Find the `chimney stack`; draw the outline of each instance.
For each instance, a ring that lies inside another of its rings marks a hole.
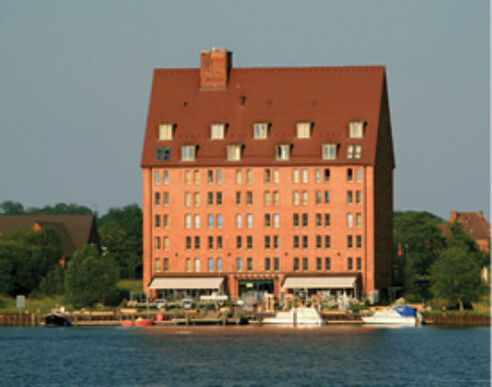
[[[200,89],[227,89],[230,70],[232,63],[232,53],[223,48],[214,48],[210,51],[202,51],[200,55]]]

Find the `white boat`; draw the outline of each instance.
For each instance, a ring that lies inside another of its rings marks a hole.
[[[288,312],[278,312],[275,317],[268,318],[264,318],[262,321],[263,324],[272,324],[295,325],[323,325],[324,321],[323,320],[315,308],[300,307],[302,308],[295,308]]]
[[[371,316],[367,316],[361,318],[365,324],[397,325],[408,326],[416,326],[417,322],[416,311],[414,308],[404,305],[399,305],[390,310],[377,311]]]

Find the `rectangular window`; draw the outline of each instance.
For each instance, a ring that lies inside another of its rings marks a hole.
[[[302,225],[303,227],[307,227],[308,225],[308,215],[307,213],[303,213],[302,216]]]
[[[194,173],[194,184],[197,185],[200,183],[200,172],[199,170],[195,170]]]
[[[346,150],[346,158],[349,159],[354,159],[354,145],[352,144],[348,144]]]
[[[217,236],[216,245],[218,250],[221,250],[222,248],[222,236]]]
[[[315,216],[315,221],[316,227],[321,227],[322,225],[322,214],[318,213]]]
[[[304,272],[308,271],[308,259],[307,257],[303,257],[303,264],[302,262],[303,270]]]
[[[337,146],[336,144],[322,144],[322,159],[325,160],[336,160]]]
[[[154,183],[156,184],[160,184],[160,171],[157,171],[156,169],[155,174],[155,178]]]
[[[320,235],[316,235],[316,248],[318,249],[322,248],[322,236]]]
[[[191,214],[186,214],[185,217],[185,227],[186,229],[190,229],[191,227],[192,220],[191,218]]]
[[[222,170],[218,169],[217,171],[216,169],[216,182],[217,184],[221,184],[222,182]]]
[[[360,257],[359,256],[356,260],[356,269],[357,271],[361,271],[362,267],[362,261]]]
[[[330,226],[330,215],[329,213],[325,213],[324,216],[324,226],[326,227]]]
[[[267,272],[271,270],[271,262],[269,257],[266,257],[265,260],[265,271],[267,271]]]
[[[352,271],[353,269],[353,260],[350,256],[348,259],[347,257],[347,269],[348,271]]]
[[[209,272],[213,272],[214,270],[214,265],[213,258],[208,258],[208,270]]]
[[[270,249],[271,247],[271,237],[269,236],[265,236],[264,239],[265,244],[264,242],[265,249]]]
[[[273,203],[274,205],[278,205],[279,203],[280,198],[279,200],[279,198],[280,196],[278,191],[274,191],[273,194]]]
[[[181,147],[181,161],[195,161],[195,145],[186,145]]]
[[[194,227],[197,229],[201,228],[200,227],[200,216],[199,214],[195,214],[194,217]]]
[[[160,124],[159,127],[159,137],[158,135],[159,141],[161,141],[172,140],[173,130],[173,125],[171,124]]]
[[[331,259],[329,257],[325,257],[325,271],[330,271],[331,269]]]
[[[273,238],[273,245],[274,249],[278,249],[279,247],[279,237],[278,235],[274,235]]]
[[[320,169],[316,169],[315,172],[315,182],[317,183],[321,183],[321,171]]]
[[[235,145],[227,145],[227,160],[230,161],[240,161],[241,159],[241,150],[242,146],[237,144],[233,144]]]
[[[357,235],[356,238],[356,248],[361,248],[362,246],[362,237],[361,235]]]
[[[189,192],[185,192],[185,207],[190,207],[191,205],[191,193]]]
[[[330,169],[326,168],[325,170],[324,168],[324,182],[327,183],[329,182],[330,178]]]
[[[353,170],[352,168],[348,168],[347,171],[347,182],[352,182],[353,180]]]
[[[252,249],[253,247],[253,236],[247,236],[247,249]]]
[[[275,183],[279,183],[279,171],[276,169],[274,169],[273,172],[273,182]]]
[[[213,192],[207,192],[207,204],[209,205],[213,205]]]
[[[266,139],[268,134],[267,135],[268,129],[268,124],[266,123],[255,123],[253,124],[254,134],[254,139]]]
[[[356,225],[357,227],[361,227],[362,225],[362,214],[358,213],[356,215]]]
[[[169,249],[169,239],[166,235],[164,238],[163,236],[163,249],[166,251],[170,250]]]
[[[247,214],[246,218],[247,228],[253,228],[253,215],[251,214]]]
[[[161,224],[161,219],[160,215],[155,215],[155,228],[160,228]]]
[[[311,127],[311,123],[307,122],[298,122],[296,126],[297,132],[297,138],[300,139],[306,139],[310,138]]]
[[[302,191],[302,203],[303,205],[307,205],[308,203],[308,192],[306,191]]]
[[[190,170],[186,170],[184,175],[185,183],[186,184],[191,184],[191,172]]]
[[[241,272],[242,270],[242,258],[237,258],[236,261],[236,270],[237,272]]]
[[[253,270],[253,259],[250,257],[248,257],[247,260],[247,271],[249,271],[249,272]]]
[[[216,192],[216,204],[218,205],[222,205],[222,192]]]
[[[208,214],[207,217],[208,228],[212,228],[214,227],[213,222],[214,224],[214,215],[212,214]]]
[[[322,259],[321,257],[317,257],[316,260],[316,269],[317,271],[321,271],[322,269]]]
[[[224,139],[224,129],[225,125],[223,124],[212,124],[211,127],[211,134],[210,138],[213,140],[220,140]]]
[[[351,191],[347,191],[347,204],[352,204],[353,202],[353,192]]]
[[[212,184],[213,182],[213,170],[207,170],[207,180],[208,184]]]
[[[169,206],[169,193],[167,192],[163,192],[163,205],[165,206]]]
[[[302,172],[302,183],[308,183],[308,171],[307,169],[303,169]]]
[[[236,236],[236,249],[241,249],[242,247],[242,237],[240,236]]]
[[[293,215],[293,225],[294,227],[298,227],[299,225],[299,214],[295,213]]]
[[[236,205],[240,205],[241,203],[241,192],[237,191],[236,194]]]
[[[264,217],[264,226],[267,227],[271,227],[271,215],[269,214],[265,214]]]
[[[158,192],[155,193],[155,198],[154,203],[156,206],[160,205],[160,193]]]
[[[270,169],[265,169],[264,172],[264,182],[266,183],[270,183],[271,179],[271,173]]]
[[[164,214],[163,217],[163,226],[164,228],[168,228],[169,226],[169,216],[168,214]]]
[[[284,145],[277,145],[275,146],[275,150],[276,160],[282,161],[289,160],[290,158],[290,145],[286,144],[282,144]]]
[[[160,237],[155,237],[155,250],[160,250],[161,246],[161,241]]]
[[[293,169],[292,172],[292,182],[295,183],[299,183],[299,170],[297,169]]]
[[[249,169],[247,170],[246,171],[246,182],[247,184],[251,184],[253,180],[253,171]]]
[[[195,262],[194,260],[195,265],[194,266],[195,272],[200,272],[200,260],[199,258],[195,258]]]
[[[299,205],[300,203],[300,196],[298,191],[293,191],[293,205]]]
[[[191,258],[186,258],[186,272],[191,272]]]
[[[330,202],[330,191],[324,191],[324,202],[325,204],[329,204]]]
[[[293,248],[298,249],[299,247],[299,236],[295,235],[293,237]]]
[[[238,169],[239,170],[236,170],[235,178],[236,182],[236,184],[241,184],[242,182],[242,171]]]
[[[236,214],[236,226],[237,228],[241,228],[242,226],[242,215],[240,214]]]
[[[247,205],[252,205],[253,203],[253,195],[252,191],[247,191],[246,194],[246,201]]]
[[[362,145],[360,144],[358,144],[354,146],[355,150],[354,155],[354,159],[361,159],[362,155]]]
[[[164,172],[163,170],[163,183],[165,184],[169,184],[169,173],[166,169]]]
[[[299,258],[297,257],[295,257],[294,260],[293,270],[296,272],[297,271],[299,271]]]
[[[192,240],[191,236],[186,236],[185,240],[185,244],[186,250],[190,250],[192,247]]]
[[[315,194],[315,202],[317,205],[321,204],[322,200],[322,196],[321,191],[316,191]]]
[[[213,249],[213,244],[214,246],[213,240],[213,236],[208,236],[207,241],[208,239],[208,249]]]
[[[275,257],[274,260],[274,271],[278,272],[280,267],[280,259],[277,257]]]
[[[200,205],[200,194],[199,192],[195,192],[194,195],[194,205],[195,207],[199,207]]]
[[[349,137],[352,138],[363,138],[363,122],[349,122]]]
[[[195,236],[194,239],[194,248],[198,250],[199,248],[200,250],[200,238],[199,236]]]
[[[279,228],[280,221],[280,217],[279,214],[273,214],[273,224],[274,228]]]
[[[362,192],[359,190],[357,190],[356,193],[356,204],[361,204],[362,202]]]
[[[217,228],[222,228],[222,214],[217,214],[216,217],[216,222]]]
[[[218,272],[222,272],[222,258],[217,258],[217,270]]]
[[[309,236],[306,235],[302,236],[302,244],[303,249],[307,249],[308,247],[308,237]]]
[[[330,235],[325,235],[325,248],[331,248],[331,239]]]
[[[171,147],[157,147],[156,150],[156,161],[169,161],[171,156]]]
[[[353,236],[351,235],[347,235],[347,248],[353,248]]]
[[[168,258],[164,258],[164,272],[168,272],[169,270],[169,260]]]
[[[264,205],[270,205],[271,203],[271,196],[270,191],[265,191],[264,194]]]
[[[352,213],[348,213],[347,216],[347,227],[353,227],[353,215]]]
[[[361,182],[362,180],[362,169],[360,168],[356,168],[356,182]]]

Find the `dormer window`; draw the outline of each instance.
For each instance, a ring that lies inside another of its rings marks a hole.
[[[322,159],[325,160],[335,160],[337,155],[336,156],[337,149],[337,145],[335,144],[322,144]]]
[[[362,153],[362,145],[358,144],[356,145],[352,144],[348,144],[350,145],[347,145],[347,159],[361,159]]]
[[[290,158],[290,145],[288,144],[282,144],[280,145],[276,145],[275,148],[275,156],[276,160],[289,160]]]
[[[253,125],[254,133],[254,139],[266,139],[268,134],[268,124],[266,123],[256,123]]]
[[[225,125],[220,123],[216,123],[218,124],[212,124],[211,127],[211,133],[210,138],[213,140],[220,140],[224,139],[225,127]]]
[[[364,130],[364,122],[359,121],[357,122],[349,122],[349,138],[353,138],[362,139],[364,134],[363,132]]]
[[[156,150],[156,161],[169,161],[170,159],[171,151],[171,147],[157,147]]]
[[[311,136],[311,123],[309,122],[298,122],[297,125],[297,138],[300,139],[309,139]]]
[[[161,141],[172,140],[173,132],[173,124],[167,123],[159,125],[158,138]]]
[[[231,145],[227,145],[227,161],[240,161],[241,159],[241,155],[242,145],[238,144],[235,144]]]
[[[186,145],[181,147],[181,161],[195,161],[195,154],[196,146],[194,145]]]

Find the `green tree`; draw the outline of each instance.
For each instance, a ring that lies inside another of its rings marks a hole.
[[[99,221],[99,232],[102,246],[106,254],[117,263],[120,269],[120,274],[122,278],[131,278],[140,277],[141,273],[142,259],[142,210],[137,204],[133,204],[120,208],[111,208]]]
[[[18,202],[8,201],[3,201],[0,205],[1,212],[6,215],[19,215],[24,214],[24,208],[22,204]]]
[[[448,248],[443,251],[437,261],[433,264],[431,272],[432,290],[433,295],[438,299],[447,300],[449,304],[459,304],[460,310],[463,310],[465,304],[467,304],[478,299],[483,290],[480,278],[480,266],[464,244],[460,244]]]
[[[394,271],[403,277],[404,290],[405,296],[411,300],[421,301],[430,298],[431,294],[428,286],[429,282],[430,268],[437,258],[444,245],[444,240],[441,229],[438,226],[438,222],[437,217],[430,216],[428,212],[407,212],[398,216],[395,227],[395,249],[401,249],[403,254],[395,260],[396,265]]]
[[[68,263],[65,275],[65,296],[68,302],[72,303],[75,307],[90,306],[97,302],[104,304],[107,298],[112,296],[118,292],[116,285],[119,279],[118,271],[118,267],[112,260],[107,257],[102,257],[97,249],[92,246],[86,245],[82,250],[75,252],[72,258]]]
[[[470,257],[476,260],[478,264],[482,267],[489,265],[490,255],[486,252],[480,251],[479,247],[475,241],[464,229],[463,225],[459,221],[455,221],[447,225],[448,231],[449,229],[449,234],[446,238],[446,245],[449,249],[449,247],[457,246],[461,246],[467,250]]]

